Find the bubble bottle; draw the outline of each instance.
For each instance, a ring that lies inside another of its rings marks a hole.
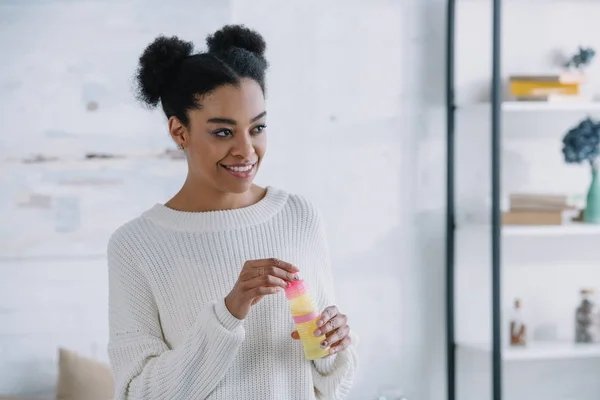
[[[322,349],[320,343],[326,339],[325,334],[315,338],[314,333],[317,328],[316,322],[320,314],[308,290],[307,284],[302,280],[289,282],[289,286],[284,290],[287,298],[290,302],[291,313],[298,333],[303,344],[305,356],[307,360],[315,360],[329,355],[329,347]]]

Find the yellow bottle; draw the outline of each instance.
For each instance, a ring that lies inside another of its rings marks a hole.
[[[315,338],[314,333],[317,329],[316,322],[319,316],[317,308],[308,290],[306,283],[302,280],[291,282],[285,290],[286,296],[290,302],[290,307],[293,319],[301,340],[303,344],[305,356],[307,360],[315,360],[329,355],[329,347],[325,348],[321,348],[321,344],[326,338],[325,334]]]

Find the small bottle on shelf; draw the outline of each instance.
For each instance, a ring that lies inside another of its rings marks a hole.
[[[582,289],[580,291],[581,301],[576,310],[575,317],[575,343],[594,343],[600,341],[600,326],[598,309],[592,299],[594,293],[594,289]]]
[[[521,303],[520,299],[515,299],[514,304],[514,308],[512,312],[510,323],[510,346],[525,346],[527,342],[526,337],[527,331],[526,326],[523,320],[521,307]]]

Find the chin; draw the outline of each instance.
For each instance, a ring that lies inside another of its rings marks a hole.
[[[250,190],[252,186],[252,182],[246,184],[231,185],[227,185],[223,188],[225,192],[230,193],[241,194],[246,192]]]
[[[215,182],[216,184],[215,186],[221,191],[225,193],[229,193],[240,194],[244,193],[251,189],[253,185],[253,180],[247,180],[233,181],[229,179],[225,180],[224,179],[220,179]]]

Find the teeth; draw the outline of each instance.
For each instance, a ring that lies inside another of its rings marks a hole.
[[[240,167],[234,167],[228,166],[227,168],[233,171],[238,172],[246,172],[252,169],[253,165],[246,165],[248,166]]]

